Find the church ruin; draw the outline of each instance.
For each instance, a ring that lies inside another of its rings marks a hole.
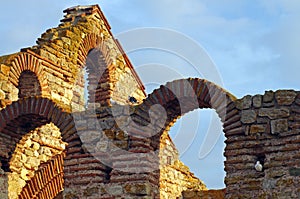
[[[300,91],[290,90],[266,91],[264,95],[246,96],[240,99],[212,82],[203,79],[193,78],[175,80],[159,87],[147,96],[143,84],[120,44],[113,36],[108,22],[98,5],[73,7],[65,10],[65,15],[58,27],[47,30],[37,41],[37,45],[0,58],[0,198],[20,199],[45,198],[64,198],[68,199],[97,198],[300,198]],[[179,159],[178,152],[167,132],[179,117],[190,111],[203,108],[214,109],[222,122],[226,143],[225,154],[226,190],[208,190],[204,182],[197,178]],[[258,160],[261,165],[261,170],[254,168]]]

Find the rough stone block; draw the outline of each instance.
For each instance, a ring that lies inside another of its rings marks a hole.
[[[289,109],[285,108],[276,109],[274,108],[262,108],[261,110],[260,108],[258,115],[263,117],[266,116],[270,119],[276,119],[281,118],[288,117],[290,116],[290,112]]]
[[[116,139],[121,140],[128,140],[128,134],[126,132],[122,131],[118,131],[117,133],[116,131]]]
[[[251,125],[250,130],[250,134],[261,133],[262,133],[266,132],[266,127],[267,129],[266,125]]]
[[[1,64],[1,72],[5,75],[9,75],[10,69],[11,68],[5,65]]]
[[[111,185],[113,186],[108,186],[106,189],[107,192],[112,195],[122,195],[123,193],[123,187],[120,185]]]
[[[263,188],[266,189],[274,189],[276,186],[276,180],[274,179],[265,179],[263,182]]]
[[[256,108],[260,108],[262,104],[262,96],[260,95],[255,95],[252,100],[253,102],[253,106]]]
[[[149,195],[150,193],[151,188],[149,184],[145,183],[128,183],[130,184],[126,184],[124,188],[125,192],[127,193],[141,195]]]
[[[283,90],[278,90],[280,91],[276,91],[275,96],[276,100],[279,105],[290,105],[294,102],[296,95],[297,95],[295,91]]]
[[[248,109],[250,108],[252,103],[251,97],[252,96],[248,95],[246,96],[241,99],[236,101],[236,107],[241,110]]]
[[[282,133],[288,131],[288,123],[287,119],[277,119],[279,120],[275,120],[271,121],[271,133],[274,134]]]
[[[5,99],[5,92],[0,89],[0,100],[3,99]]]
[[[241,122],[245,124],[250,124],[255,122],[256,121],[257,115],[255,111],[253,110],[244,110],[242,111]]]
[[[80,134],[80,138],[82,142],[82,143],[89,144],[94,143],[94,142],[99,140],[101,137],[101,131],[95,131],[89,130],[91,131],[84,131],[84,132]]]
[[[3,170],[0,167],[0,198],[3,199],[8,199],[8,179]]]
[[[263,96],[263,102],[272,102],[274,98],[274,92],[272,91],[266,91],[264,95]]]

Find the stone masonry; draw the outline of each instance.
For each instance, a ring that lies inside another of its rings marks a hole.
[[[289,90],[267,91],[264,95],[246,96],[240,99],[211,82],[197,78],[181,79],[166,83],[147,96],[142,83],[118,41],[112,35],[109,25],[98,5],[73,7],[65,10],[65,15],[58,27],[47,30],[37,41],[37,46],[25,48],[15,54],[0,56],[0,198],[48,198],[80,199],[85,198],[261,198],[300,198],[300,91]],[[221,120],[226,141],[225,155],[226,189],[220,190],[209,190],[179,159],[178,151],[167,133],[179,117],[190,111],[203,108],[210,108],[216,111]],[[263,170],[254,169],[258,160]]]

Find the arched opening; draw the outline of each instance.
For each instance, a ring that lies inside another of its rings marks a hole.
[[[82,111],[87,108],[89,104],[97,103],[104,104],[108,102],[110,93],[110,85],[108,80],[109,76],[106,62],[102,53],[100,49],[94,48],[89,51],[85,60],[85,64],[82,68],[77,78],[77,82],[73,90],[73,109]]]
[[[41,96],[41,86],[39,81],[35,73],[29,70],[25,70],[20,74],[18,86],[19,92],[18,97],[21,98],[35,96]]]
[[[87,67],[84,67],[83,70],[83,83],[84,83],[83,87],[84,107],[86,108],[88,107],[89,99],[90,99],[89,94],[88,88],[89,86],[89,78],[88,80],[89,74],[87,70]]]
[[[5,121],[8,122],[3,130],[1,128],[0,135],[2,139],[2,145],[5,146],[1,151],[2,151],[1,156],[2,169],[6,172],[11,172],[10,164],[9,163],[12,157],[13,152],[17,143],[19,142],[22,137],[23,136],[32,130],[47,123],[49,121],[46,119],[38,116],[38,115],[33,114],[29,114],[25,116],[21,116],[16,118],[11,121]]]
[[[24,98],[14,102],[5,109],[0,111],[1,124],[0,128],[1,146],[2,146],[0,154],[1,164],[1,168],[5,173],[6,176],[13,173],[10,177],[8,191],[12,187],[19,187],[18,191],[15,190],[9,192],[14,193],[26,194],[20,198],[34,198],[28,195],[28,188],[31,194],[46,194],[43,190],[49,190],[49,186],[52,186],[51,198],[63,189],[63,164],[65,153],[65,143],[61,141],[63,140],[69,143],[70,138],[75,132],[73,120],[72,116],[58,108],[51,100],[44,98],[30,97]],[[42,177],[50,175],[50,169],[53,174],[48,177]],[[44,157],[47,153],[50,158]],[[34,176],[31,175],[34,171]]]
[[[225,158],[224,154],[225,144],[224,142],[226,138],[223,132],[222,124],[215,111],[211,109],[203,109],[199,110],[195,110],[181,117],[170,130],[170,135],[179,151],[181,161],[183,161],[198,178],[203,181],[208,189],[221,189],[225,188],[224,179],[226,174],[224,170],[224,164]],[[190,139],[183,139],[184,137]]]
[[[59,108],[50,100],[46,98],[33,97],[29,97],[16,101],[9,105],[4,109],[0,111],[1,124],[0,128],[0,132],[1,142],[3,147],[0,154],[1,160],[1,167],[4,171],[9,172],[10,170],[8,164],[10,162],[11,156],[14,150],[16,145],[25,134],[36,128],[51,122],[55,124],[60,130],[64,141],[66,140],[76,132],[75,126],[73,118],[70,114],[65,112]]]
[[[161,198],[169,198],[181,196],[182,192],[197,192],[215,189],[220,190],[225,188],[224,180],[225,176],[224,165],[225,158],[223,154],[225,146],[224,142],[225,138],[222,128],[222,124],[217,114],[211,109],[198,109],[184,115],[184,116],[178,119],[175,124],[171,127],[169,132],[165,133],[161,136],[160,153],[162,163],[160,164],[165,165],[162,173],[165,173],[169,175],[161,175],[160,187],[168,187],[177,186],[177,188],[172,190],[168,189],[161,189]],[[170,175],[167,173],[176,173],[176,175]],[[181,165],[182,163],[186,166]]]
[[[95,48],[91,50],[90,50],[87,56],[86,61],[85,70],[85,74],[84,76],[86,80],[85,83],[85,89],[87,89],[83,92],[88,96],[87,102],[89,103],[100,102],[103,95],[109,88],[109,86],[104,84],[108,84],[108,72],[106,63],[104,57],[102,53],[99,48]]]
[[[140,112],[144,110],[149,110],[153,106],[159,104],[162,109],[155,115],[157,116],[151,118],[151,124],[154,124],[156,128],[160,125],[160,130],[153,135],[152,144],[152,148],[159,149],[160,155],[160,178],[159,182],[160,188],[160,198],[180,197],[183,191],[188,190],[193,191],[208,190],[201,180],[197,179],[183,163],[179,159],[179,155],[175,148],[174,144],[171,140],[168,133],[173,124],[181,117],[185,117],[194,110],[200,110],[209,108],[215,112],[217,116],[217,121],[226,122],[227,114],[230,110],[229,106],[236,98],[228,92],[211,82],[202,79],[194,78],[190,78],[188,79],[182,79],[169,82],[165,85],[153,91],[139,108]],[[210,143],[206,141],[208,140],[219,141],[216,138],[214,133],[211,135],[204,139],[204,144]],[[182,140],[193,140],[193,136],[191,139],[185,131]],[[221,127],[216,131],[219,136],[222,131],[223,136],[227,135],[224,128],[224,134]],[[193,151],[193,156],[197,157],[199,153]],[[222,153],[224,149],[224,144],[221,148]],[[207,151],[210,152],[214,148],[212,147]],[[187,131],[196,130],[187,128]],[[205,145],[201,149],[207,149]],[[223,189],[221,195],[225,195]],[[224,164],[221,164],[224,170]],[[194,158],[189,159],[193,160]]]

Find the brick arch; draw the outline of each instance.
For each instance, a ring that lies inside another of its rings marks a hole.
[[[100,103],[104,105],[108,105],[111,93],[113,89],[112,84],[108,84],[104,87],[99,86],[102,83],[113,82],[112,78],[112,74],[114,70],[115,66],[113,56],[111,55],[111,51],[106,42],[104,43],[102,34],[98,35],[91,33],[86,36],[82,41],[78,49],[78,64],[83,68],[84,66],[88,74],[88,78],[89,84],[91,88],[88,91],[90,96],[88,100],[90,102],[96,102]],[[95,60],[95,56],[99,56],[96,58]]]
[[[23,188],[19,196],[20,199],[36,198],[54,198],[59,195],[58,194],[62,192],[64,188],[63,185],[64,184],[63,173],[64,153],[54,156],[52,159],[45,163],[42,163],[39,167],[39,168],[35,173],[35,174],[30,180],[26,182],[26,184]]]
[[[107,66],[112,65],[113,60],[110,54],[110,50],[109,48],[103,40],[105,40],[104,39],[101,33],[100,34],[90,33],[92,34],[87,34],[82,40],[80,43],[78,50],[78,64],[83,67],[86,61],[88,54],[91,50],[95,48],[99,49],[102,53]]]
[[[42,95],[48,92],[48,86],[46,77],[44,72],[43,67],[41,64],[41,60],[40,60],[33,55],[25,52],[26,53],[21,53],[13,60],[11,64],[12,64],[9,74],[9,80],[14,86],[18,87],[21,74],[25,71],[29,71],[33,72],[36,76],[39,82],[41,89]]]
[[[54,102],[46,98],[38,97],[32,97],[28,98],[24,98],[14,102],[10,105],[6,106],[6,108],[0,111],[0,134],[2,134],[3,141],[3,145],[7,145],[5,149],[1,150],[0,154],[2,166],[6,171],[9,167],[8,163],[14,150],[15,150],[16,144],[27,132],[45,124],[52,122],[60,129],[63,141],[66,141],[70,137],[76,132],[75,126],[72,115],[66,112],[58,107]]]
[[[158,147],[159,139],[163,132],[173,125],[179,117],[183,116],[186,113],[194,110],[200,108],[210,108],[215,110],[223,123],[224,124],[227,118],[226,116],[229,111],[228,107],[237,99],[232,94],[220,87],[213,83],[203,79],[193,78],[189,78],[187,79],[183,79],[177,80],[170,82],[153,91],[136,110],[136,115],[144,115],[153,105],[158,104],[162,106],[166,112],[166,119],[165,123],[160,126],[161,131],[154,135],[154,148]],[[163,119],[159,117],[155,119],[158,121]],[[145,114],[149,117],[149,114]],[[158,112],[157,115],[161,115]]]

